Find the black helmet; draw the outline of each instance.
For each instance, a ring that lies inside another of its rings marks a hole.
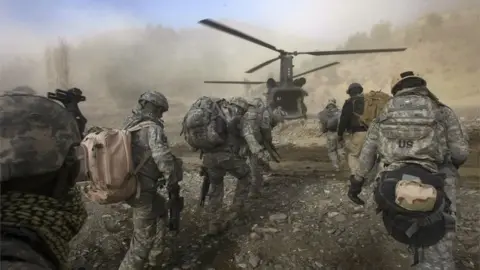
[[[363,92],[363,87],[358,83],[351,83],[348,88],[346,92],[346,93],[350,95],[359,94]]]
[[[405,89],[403,88],[415,87],[426,86],[427,84],[426,80],[421,77],[417,74],[412,71],[406,71],[399,74],[395,74],[392,79],[392,85],[391,92],[393,95],[400,90]]]

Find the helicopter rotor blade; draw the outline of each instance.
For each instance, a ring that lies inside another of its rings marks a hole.
[[[204,83],[211,84],[250,84],[255,85],[259,84],[263,84],[266,82],[250,81],[204,81]]]
[[[204,19],[198,22],[199,23],[204,25],[215,29],[229,34],[243,39],[264,47],[277,52],[282,52],[274,46],[270,44],[260,40],[256,38],[239,31],[223,24],[217,22],[211,19]]]
[[[282,57],[280,56],[273,58],[262,63],[246,71],[246,73],[252,73],[272,63],[280,59]]]
[[[295,75],[291,77],[293,78],[296,78],[301,76],[304,75],[317,71],[323,69],[339,64],[341,62],[334,62],[318,67],[315,68]]]
[[[375,49],[355,50],[343,50],[323,51],[319,51],[301,52],[296,53],[298,54],[305,54],[317,56],[334,55],[356,54],[376,53],[397,52],[405,51],[408,48],[386,48],[384,49]]]

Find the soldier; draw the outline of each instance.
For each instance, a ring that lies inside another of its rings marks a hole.
[[[74,117],[60,104],[45,97],[34,95],[34,91],[23,91],[11,91],[7,94],[0,95],[0,122],[1,130],[0,139],[1,227],[1,269],[69,269],[68,264],[69,242],[80,230],[87,216],[79,191],[75,187],[75,180],[78,174],[80,162],[77,158],[76,149],[81,141],[81,135]]]
[[[238,97],[231,99],[228,103],[224,103],[224,112],[227,118],[228,130],[226,143],[218,146],[213,149],[203,150],[203,166],[205,167],[210,180],[210,185],[209,202],[207,206],[207,211],[209,223],[208,232],[209,235],[216,235],[224,229],[226,224],[223,221],[223,214],[222,209],[224,197],[224,178],[227,172],[237,179],[237,184],[229,216],[227,221],[233,221],[243,215],[250,184],[249,166],[247,165],[245,157],[241,155],[240,151],[244,142],[241,131],[239,127],[241,119],[248,109],[250,105],[245,99]]]
[[[350,134],[345,145],[348,153],[347,159],[350,170],[350,179],[353,179],[356,170],[358,166],[358,158],[363,145],[368,127],[362,124],[359,117],[363,113],[364,107],[363,87],[358,83],[351,83],[347,89],[347,93],[350,97],[344,103],[339,121],[337,133],[339,143],[344,143],[344,134],[347,130]]]
[[[328,100],[327,104],[324,110],[318,114],[319,116],[322,129],[322,132],[326,134],[327,140],[327,145],[328,155],[336,171],[340,170],[339,162],[343,163],[344,158],[345,154],[343,144],[339,143],[337,136],[337,129],[339,117],[341,113],[336,104],[336,100],[333,98]]]
[[[144,153],[151,153],[151,156],[138,172],[138,180],[141,189],[138,198],[131,199],[127,202],[133,209],[133,222],[134,230],[129,249],[118,269],[125,270],[143,269],[146,263],[152,267],[159,266],[159,257],[164,249],[163,239],[165,234],[167,213],[166,200],[157,191],[163,184],[158,181],[164,178],[168,192],[179,187],[179,177],[182,173],[182,169],[177,166],[177,159],[171,152],[165,133],[162,119],[163,113],[168,112],[169,106],[166,96],[153,90],[141,95],[138,101],[138,106],[131,116],[126,119],[125,129],[146,121],[155,123],[132,133],[132,151],[134,166],[138,165],[144,157]]]
[[[434,175],[438,172],[445,173],[446,177],[444,183],[431,183],[438,185],[447,197],[446,205],[450,205],[443,212],[445,223],[451,218],[454,222],[456,218],[456,196],[455,192],[456,184],[459,178],[458,169],[467,159],[469,149],[467,136],[458,118],[450,108],[443,104],[428,90],[426,81],[412,72],[408,71],[401,74],[394,82],[392,88],[393,99],[387,103],[385,110],[373,123],[369,130],[359,159],[360,163],[354,178],[351,182],[348,194],[350,199],[358,204],[364,203],[358,198],[368,171],[374,166],[377,153],[382,157],[385,174],[416,166],[428,171],[430,175]],[[455,269],[453,253],[455,234],[455,225],[448,232],[448,224],[440,224],[446,228],[439,230],[444,232],[433,245],[423,248],[423,259],[417,265],[418,269]],[[402,121],[391,121],[396,115],[402,116]],[[378,183],[382,183],[383,172],[377,178]],[[414,131],[408,124],[415,126]],[[437,123],[432,130],[432,123]],[[432,133],[437,135],[431,137]]]
[[[274,110],[261,105],[259,106],[250,106],[242,120],[242,131],[246,142],[245,149],[248,164],[249,164],[252,181],[252,184],[250,192],[250,197],[259,197],[261,193],[261,189],[263,185],[264,181],[262,173],[262,168],[269,168],[268,163],[271,158],[271,154],[265,149],[265,144],[273,145],[272,142],[272,129],[279,124],[283,122],[286,113],[279,106]]]

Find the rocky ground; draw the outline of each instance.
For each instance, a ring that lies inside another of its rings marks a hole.
[[[328,161],[323,139],[316,137],[315,123],[298,121],[287,124],[277,136],[282,163],[272,165],[273,172],[267,179],[263,197],[249,202],[250,215],[248,219],[219,237],[209,238],[205,237],[206,227],[204,210],[197,206],[201,181],[198,171],[198,156],[180,144],[175,144],[174,152],[183,158],[187,166],[183,184],[183,195],[186,199],[186,207],[182,214],[182,229],[178,235],[169,235],[167,239],[170,248],[165,254],[165,264],[162,269],[371,269],[408,269],[412,259],[406,247],[396,243],[386,234],[378,216],[374,212],[371,202],[365,207],[356,206],[346,198],[347,173],[334,173]],[[72,243],[71,257],[74,266],[89,269],[116,269],[128,247],[132,227],[129,218],[130,212],[127,205],[99,206],[92,203],[87,203],[90,216],[82,231]],[[472,135],[472,155],[462,170],[462,179],[458,189],[459,220],[456,247],[456,257],[458,269],[480,269],[480,231],[479,222],[480,202],[480,143],[476,121],[470,119],[468,123]],[[234,185],[233,178],[226,176],[227,202],[232,199]],[[368,187],[361,196],[368,198],[371,191]]]

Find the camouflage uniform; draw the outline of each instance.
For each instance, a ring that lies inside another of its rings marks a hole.
[[[69,241],[79,232],[87,216],[79,191],[73,187],[78,173],[78,161],[75,146],[79,144],[81,139],[75,119],[65,108],[58,103],[45,97],[34,95],[34,91],[25,91],[25,88],[18,88],[0,96],[0,124],[2,128],[0,132],[0,180],[2,192],[1,197],[1,227],[2,233],[0,243],[1,269],[69,269],[68,264]]]
[[[146,153],[152,156],[139,171],[138,178],[141,190],[138,198],[131,199],[127,202],[133,207],[133,224],[134,230],[129,249],[126,254],[119,268],[127,270],[143,269],[148,261],[149,266],[159,266],[159,257],[164,249],[164,237],[166,226],[167,211],[165,198],[156,192],[160,185],[159,180],[163,179],[167,180],[167,189],[171,186],[177,184],[175,168],[175,158],[170,149],[161,119],[163,112],[168,111],[168,101],[162,93],[152,91],[142,94],[139,99],[140,109],[134,110],[133,115],[126,119],[125,129],[145,121],[151,121],[157,123],[132,133],[132,154],[135,167],[140,163]]]
[[[266,142],[271,143],[272,141],[272,129],[284,120],[285,112],[280,107],[272,111],[272,110],[260,104],[257,103],[257,106],[250,106],[242,119],[242,133],[246,143],[244,146],[244,151],[247,156],[247,160],[250,170],[252,181],[252,185],[250,193],[251,197],[259,197],[264,180],[262,173],[262,167],[268,167],[268,163],[271,158],[270,153],[265,149],[264,145]]]
[[[446,185],[444,189],[452,204],[451,209],[455,218],[456,210],[456,197],[455,190],[459,175],[456,168],[464,163],[468,156],[468,139],[464,130],[458,118],[450,108],[438,102],[437,114],[441,123],[442,133],[446,135],[437,142],[440,148],[438,153],[447,153],[446,158],[441,155],[433,156],[416,160],[411,159],[407,162],[413,162],[433,172],[438,171],[447,173]],[[368,172],[375,164],[375,160],[378,152],[383,158],[383,160],[386,164],[384,170],[395,170],[405,165],[405,161],[395,159],[395,152],[382,151],[382,141],[386,140],[379,131],[379,119],[383,119],[381,114],[378,119],[374,120],[367,134],[365,142],[359,160],[359,167],[355,175],[355,181],[362,182],[366,177]],[[415,269],[455,269],[453,257],[453,250],[455,235],[455,230],[446,233],[442,240],[435,245],[423,249],[423,257]],[[426,87],[416,87],[414,88],[406,88],[394,93],[394,95],[411,93],[417,95],[429,96],[436,99]]]
[[[328,122],[329,118],[334,117],[334,114],[340,112],[336,104],[336,99],[330,99],[327,104],[326,108],[321,112],[320,111],[319,116],[322,128],[322,132],[326,134],[328,155],[330,159],[335,170],[339,171],[340,168],[339,163],[343,163],[345,155],[343,144],[338,141],[337,131],[335,127],[335,129],[328,129]]]
[[[206,169],[210,180],[209,202],[206,208],[209,222],[209,234],[214,235],[220,232],[223,228],[223,213],[222,209],[224,196],[224,178],[227,172],[237,179],[237,184],[231,208],[231,214],[230,219],[236,219],[244,210],[245,204],[248,194],[250,183],[249,169],[245,157],[240,154],[240,150],[244,142],[239,127],[241,118],[247,109],[249,105],[243,98],[233,98],[228,105],[223,107],[229,128],[227,140],[227,143],[209,151],[203,151],[203,165]]]

